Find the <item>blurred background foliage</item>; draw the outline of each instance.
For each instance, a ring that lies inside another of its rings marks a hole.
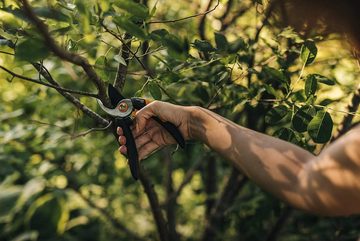
[[[358,240],[360,221],[359,217],[339,218],[325,218],[307,214],[290,208],[261,190],[219,156],[200,143],[190,140],[185,150],[174,151],[174,147],[167,148],[150,157],[142,163],[149,176],[159,199],[159,206],[166,221],[166,237],[159,235],[146,194],[140,183],[132,180],[125,158],[116,151],[118,146],[111,131],[83,132],[100,126],[53,89],[14,77],[13,73],[46,82],[33,66],[44,66],[64,88],[96,93],[96,88],[81,68],[57,57],[22,8],[22,1],[0,0],[0,94],[0,240],[184,240]],[[130,0],[34,0],[30,3],[36,15],[48,25],[48,32],[64,50],[85,57],[105,83],[113,83],[120,69],[127,74],[123,93],[127,96],[141,96],[186,105],[197,105],[205,107],[249,128],[290,141],[316,154],[328,143],[348,113],[347,106],[357,87],[359,68],[348,43],[336,34],[319,35],[316,31],[301,35],[286,25],[286,12],[274,9],[270,3],[260,0],[209,0],[189,1],[144,0],[139,2]],[[105,117],[94,98],[75,94],[84,105]],[[124,43],[130,47],[131,53],[126,53]]]

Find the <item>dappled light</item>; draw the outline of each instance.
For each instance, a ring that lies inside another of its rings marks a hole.
[[[122,240],[198,241],[247,240],[285,241],[318,240],[358,240],[360,233],[360,181],[360,128],[356,126],[359,120],[360,88],[360,69],[357,45],[358,22],[349,20],[359,17],[351,11],[359,5],[354,1],[342,2],[337,12],[332,3],[323,7],[325,0],[304,1],[232,0],[177,1],[163,0],[1,0],[0,5],[0,240],[18,241],[23,240],[99,241]]]

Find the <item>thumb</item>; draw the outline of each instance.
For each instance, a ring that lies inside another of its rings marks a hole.
[[[156,101],[155,101],[153,102],[152,102],[137,112],[135,118],[135,124],[136,132],[139,133],[144,130],[147,122],[150,118],[157,115],[156,108]]]

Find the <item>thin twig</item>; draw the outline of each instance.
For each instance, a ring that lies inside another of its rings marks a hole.
[[[146,22],[149,24],[167,23],[173,23],[186,20],[197,17],[201,16],[206,15],[216,10],[216,9],[219,5],[220,4],[220,0],[217,0],[217,4],[211,9],[206,11],[205,12],[196,14],[181,18],[172,20],[157,20]]]
[[[103,118],[95,112],[89,108],[79,101],[79,99],[74,96],[70,93],[59,90],[57,90],[58,92],[79,109],[83,111],[86,115],[94,120],[98,123],[106,127],[109,123],[109,121]],[[36,70],[50,83],[55,86],[59,86],[59,85],[53,78],[48,70],[43,65],[37,64],[34,63],[33,65]]]
[[[80,137],[83,137],[93,132],[101,131],[105,131],[106,130],[111,126],[113,122],[111,120],[108,125],[104,127],[100,128],[92,128],[86,131],[78,133],[72,134],[71,137],[72,140]]]
[[[11,56],[15,55],[12,53],[0,50],[0,53],[8,55],[13,55]]]
[[[64,88],[63,87],[51,84],[49,84],[45,82],[34,79],[24,76],[18,74],[0,65],[0,69],[1,69],[12,75],[14,77],[31,82],[42,85],[61,91],[69,93],[75,94],[92,97],[94,98],[98,98],[98,95],[96,94],[83,91],[79,91],[70,89]]]

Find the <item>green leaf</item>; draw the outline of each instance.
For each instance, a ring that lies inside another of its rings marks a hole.
[[[317,89],[317,80],[314,75],[310,75],[306,78],[305,83],[305,94],[307,97],[311,97],[310,96],[315,94]]]
[[[76,51],[78,50],[78,46],[77,42],[71,39],[69,39],[67,43],[67,47],[66,45],[67,50],[72,51]]]
[[[70,21],[70,17],[61,12],[56,10],[56,9],[45,7],[37,7],[39,8],[34,8],[34,10],[35,14],[46,19],[53,19],[62,22],[68,22]]]
[[[171,50],[176,51],[174,52],[180,53],[184,51],[183,44],[179,38],[174,35],[169,33],[167,30],[163,29],[158,29],[151,32],[150,37],[153,41],[158,42],[159,42],[166,47],[167,47]]]
[[[271,125],[274,125],[279,123],[287,114],[289,112],[288,107],[287,107],[284,105],[280,105],[273,108],[266,114],[265,118],[265,122]]]
[[[223,34],[219,33],[215,33],[215,36],[216,48],[221,51],[225,51],[227,50],[229,46],[228,47],[228,42],[226,38]]]
[[[41,40],[32,38],[30,38],[21,42],[16,45],[15,56],[16,60],[22,60],[32,62],[34,62],[45,59],[49,54],[50,53],[48,49]]]
[[[274,97],[279,98],[280,98],[280,96],[275,89],[275,88],[270,85],[266,84],[264,86],[267,93],[274,96]]]
[[[106,81],[109,81],[115,78],[116,72],[114,71],[113,70],[105,56],[101,56],[95,60],[95,68],[97,73],[99,74],[100,78]]]
[[[310,106],[303,106],[296,111],[292,118],[292,121],[291,121],[293,129],[299,132],[305,132],[307,129],[309,123],[313,117],[316,113],[316,111],[314,107]]]
[[[268,79],[274,80],[278,82],[285,83],[287,83],[287,79],[283,72],[274,68],[266,66],[264,66],[263,69],[262,69]]]
[[[114,58],[114,60],[121,64],[125,66],[127,66],[127,64],[125,60],[122,56],[118,54],[119,55],[115,55]]]
[[[315,143],[325,143],[329,141],[331,137],[333,126],[333,122],[331,117],[329,113],[323,110],[322,110],[318,112],[315,116],[310,122],[308,126],[308,132],[310,136]]]
[[[5,219],[10,216],[12,211],[16,204],[16,202],[20,196],[22,190],[20,187],[16,186],[6,187],[0,186],[0,223]]]
[[[274,136],[286,141],[296,144],[300,143],[294,131],[288,128],[282,128],[278,130],[274,133]]]
[[[335,85],[336,81],[335,83],[335,80],[330,79],[324,76],[317,74],[313,74],[309,75],[314,77],[312,78],[314,78],[320,83],[325,84],[331,86]]]
[[[32,204],[25,215],[25,221],[31,229],[39,230],[40,237],[51,237],[55,233],[60,234],[64,232],[66,224],[69,218],[69,211],[66,207],[64,200],[53,195],[48,194],[39,198],[34,202]]]
[[[23,11],[22,11],[18,8],[11,8],[5,7],[0,9],[1,10],[11,14],[17,18],[18,18],[22,20],[27,22],[31,22],[30,21],[26,15],[25,15]]]
[[[307,42],[306,40],[301,49],[301,51],[300,56],[302,60],[305,64],[306,65],[308,65],[314,62],[315,59],[317,54],[317,48],[314,41],[308,40]]]
[[[195,42],[193,44],[194,48],[195,48],[200,51],[203,52],[211,52],[215,50],[213,47],[208,41],[204,40],[195,40]]]
[[[138,3],[137,3],[132,0],[117,0],[115,3],[116,6],[126,11],[130,14],[141,19],[147,19],[149,16],[149,10],[145,5]]]
[[[146,34],[144,30],[145,29],[143,29],[133,22],[131,21],[127,18],[119,16],[115,16],[114,19],[115,24],[125,31],[134,36],[141,39],[146,39]]]
[[[160,89],[158,85],[154,83],[150,82],[147,86],[150,92],[150,93],[154,99],[159,100],[161,100],[162,96],[161,90]]]
[[[292,93],[291,98],[292,101],[297,101],[302,102],[306,101],[305,91],[302,89],[297,91],[296,91]]]
[[[150,16],[150,18],[154,16],[157,10],[157,7],[158,1],[156,1],[153,7],[150,11],[149,18]]]
[[[229,44],[229,53],[236,53],[240,50],[246,50],[248,47],[244,40],[242,38],[238,38],[238,39],[234,41]]]

